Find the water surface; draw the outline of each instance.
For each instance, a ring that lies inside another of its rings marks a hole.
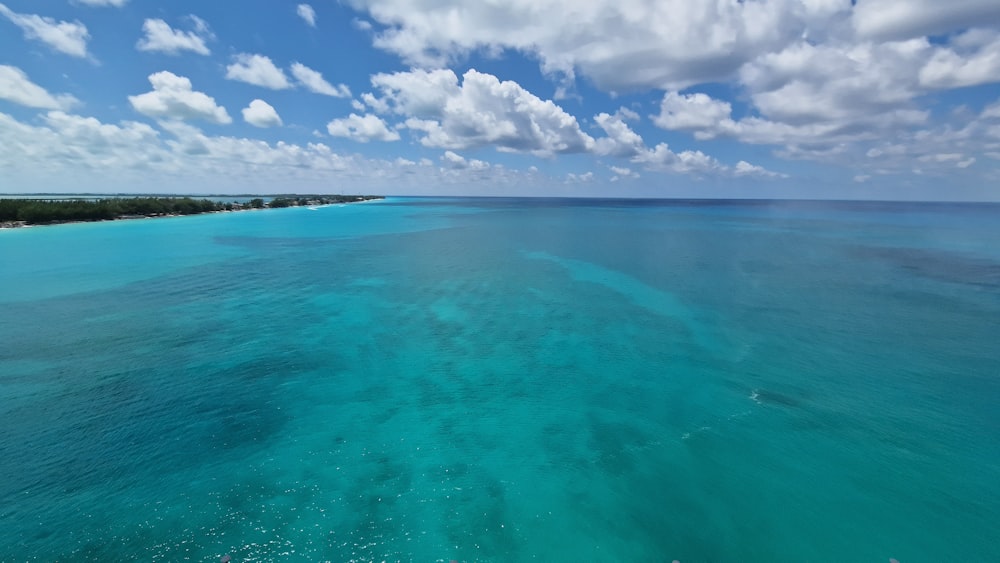
[[[0,231],[0,304],[0,560],[216,560],[227,552],[236,561],[304,560],[523,561],[974,561],[1000,560],[994,525],[1000,518],[1000,246],[1000,213],[996,206],[868,203],[453,199],[393,199],[372,203]]]

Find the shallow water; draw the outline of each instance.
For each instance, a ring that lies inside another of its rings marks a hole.
[[[377,203],[11,230],[0,233],[0,303],[0,560],[216,560],[227,552],[234,560],[593,561],[1000,561],[993,533],[1000,516],[1000,246],[1000,210],[994,206],[890,204],[449,199],[392,199]]]

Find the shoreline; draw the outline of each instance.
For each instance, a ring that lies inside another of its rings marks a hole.
[[[206,212],[189,214],[173,214],[130,216],[123,216],[110,219],[86,220],[74,220],[56,221],[31,224],[25,221],[8,221],[0,223],[0,230],[6,230],[23,229],[41,227],[47,227],[74,224],[101,223],[153,219],[162,219],[224,213],[232,213],[248,211],[258,211],[264,209],[254,209],[227,210],[210,211]]]
[[[108,219],[99,219],[89,220],[81,219],[61,220],[32,223],[22,220],[14,220],[0,221],[0,231],[40,227],[46,227],[73,224],[112,222],[151,219],[159,219],[190,216],[231,213],[300,207],[308,209],[317,209],[321,207],[362,203],[384,200],[386,196],[318,196],[304,202],[279,196],[259,207],[254,207],[248,202],[229,209],[219,209],[190,213],[161,213],[145,215],[123,215]],[[270,206],[276,200],[295,203]],[[115,197],[110,197],[109,200],[128,200],[133,198]],[[328,201],[333,197],[346,198],[338,201]],[[38,200],[48,202],[59,200]],[[325,201],[325,203],[311,203],[311,202]],[[5,199],[0,195],[0,200]]]

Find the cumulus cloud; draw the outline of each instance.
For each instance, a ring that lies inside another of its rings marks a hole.
[[[308,4],[299,4],[296,9],[297,15],[303,19],[309,26],[314,27],[316,26],[316,15],[314,9]]]
[[[769,178],[783,178],[787,176],[744,161],[738,162],[736,166],[731,168],[714,158],[698,150],[686,150],[679,152],[672,150],[667,143],[659,143],[655,147],[649,148],[642,147],[636,154],[629,159],[632,163],[643,166],[646,170],[679,174],[686,174],[704,177],[731,177],[754,176]],[[628,168],[618,169],[611,168],[621,176],[626,176],[631,172]]]
[[[457,150],[490,145],[502,150],[548,155],[559,153],[586,152],[593,146],[594,140],[581,130],[576,119],[551,101],[542,100],[512,81],[501,81],[492,75],[470,70],[463,75],[461,84],[453,71],[444,69],[431,71],[416,70],[391,74],[378,74],[372,77],[372,85],[380,91],[381,97],[369,94],[361,97],[377,112],[391,112],[409,117],[404,123],[409,129],[423,133],[420,142],[425,146]]]
[[[924,163],[950,164],[963,169],[968,167],[976,161],[975,157],[969,157],[961,153],[950,152],[952,153],[933,153],[923,155],[917,158],[918,161]]]
[[[494,57],[508,49],[535,59],[558,90],[572,92],[578,75],[611,94],[654,89],[665,93],[652,122],[662,129],[690,133],[696,142],[723,137],[743,143],[773,145],[777,157],[851,164],[868,150],[890,142],[919,145],[918,133],[942,130],[933,123],[946,119],[930,103],[949,104],[940,91],[1000,82],[1000,5],[994,0],[780,0],[632,1],[518,0],[500,4],[437,0],[416,5],[408,0],[349,0],[361,19],[376,24],[372,30],[375,46],[399,55],[415,69],[398,77],[400,84],[390,84],[381,74],[373,92],[360,95],[356,101],[378,114],[396,113],[424,145],[456,150],[491,145],[499,149],[548,154],[560,152],[523,136],[505,135],[508,111],[501,104],[471,95],[470,80],[437,70],[461,61],[473,53]],[[621,112],[596,114],[587,132],[597,137],[568,143],[565,152],[582,152],[634,161],[632,168],[707,171],[731,175],[765,177],[749,163],[723,164],[672,139],[673,149],[648,148]],[[945,137],[968,145],[963,161],[1000,150],[1000,124],[974,126],[974,133],[943,130]],[[702,84],[728,83],[737,97],[712,98]],[[924,174],[943,164],[931,159],[920,164]],[[918,146],[907,149],[913,159],[926,154]],[[858,173],[875,177],[887,172],[873,169]],[[524,116],[531,104],[524,104],[513,113]],[[905,158],[899,157],[890,168],[902,169]],[[517,126],[511,130],[520,133],[533,129]],[[897,159],[887,153],[875,160]]]
[[[700,140],[729,136],[748,143],[786,145],[798,143],[819,143],[832,144],[873,138],[903,128],[926,123],[929,113],[918,109],[912,101],[920,92],[916,72],[930,48],[925,39],[906,42],[878,45],[865,45],[848,49],[797,44],[781,52],[762,56],[742,69],[740,74],[757,114],[735,120],[730,102],[714,99],[702,93],[681,94],[674,91],[667,92],[661,102],[660,112],[652,121],[661,128],[691,132]]]
[[[446,151],[440,158],[446,167],[452,169],[469,169],[480,170],[487,169],[491,166],[487,162],[475,159],[468,159],[452,151]]]
[[[466,194],[470,185],[481,185],[486,193],[502,193],[511,189],[530,194],[535,183],[546,178],[470,161],[467,167],[436,166],[426,157],[415,162],[404,159],[382,160],[338,153],[323,143],[270,143],[250,138],[210,135],[183,121],[157,121],[159,130],[147,124],[134,122],[105,123],[94,118],[52,111],[27,123],[0,112],[0,167],[7,182],[56,191],[129,191],[140,185],[149,192],[168,191],[184,184],[192,193],[209,192],[268,193],[277,185],[293,183],[303,190],[320,193],[334,183],[346,191],[426,194],[429,185],[439,193]]]
[[[944,34],[956,30],[1000,23],[1000,4],[994,0],[952,0],[945,2],[937,0],[858,0],[852,14],[853,26],[862,37],[878,39],[905,39],[930,35]]]
[[[980,118],[986,119],[990,119],[995,118],[1000,119],[1000,101],[998,101],[985,107],[980,114]]]
[[[595,124],[604,131],[605,136],[595,139],[581,130],[577,120],[553,102],[542,100],[512,81],[501,81],[492,75],[470,70],[460,79],[449,69],[417,70],[372,76],[372,84],[379,92],[362,94],[362,101],[377,113],[401,115],[405,118],[403,125],[416,134],[424,146],[447,149],[451,152],[490,146],[502,151],[525,152],[543,156],[566,153],[589,153],[626,159],[647,169],[679,173],[714,174],[732,174],[731,169],[699,151],[673,152],[664,144],[648,149],[641,137],[625,122],[640,117],[628,108],[620,108],[615,114],[601,113],[594,117]],[[331,123],[331,134],[355,136],[342,119]]]
[[[792,141],[793,134],[800,129],[756,118],[747,118],[738,123],[733,120],[731,103],[714,99],[702,93],[682,94],[675,92],[667,92],[662,99],[659,114],[651,117],[654,124],[665,129],[692,132],[697,140],[707,140],[726,135],[739,137],[744,142],[780,143]]]
[[[724,172],[726,168],[717,160],[699,151],[686,150],[679,153],[672,151],[666,143],[660,143],[651,149],[646,150],[632,158],[632,162],[643,164],[649,169],[659,171],[678,173],[692,173],[702,175],[710,175]]]
[[[420,105],[450,108],[442,113],[473,132],[478,128],[449,106],[460,105],[452,77],[445,72],[419,69],[443,67],[475,51],[492,56],[507,49],[534,56],[562,91],[580,74],[602,89],[613,92],[648,89],[666,91],[655,124],[664,129],[691,132],[697,141],[726,136],[748,143],[777,145],[779,153],[788,157],[822,159],[854,152],[851,148],[926,126],[932,118],[925,96],[932,91],[1000,82],[1000,5],[994,0],[958,0],[944,3],[928,0],[765,0],[750,2],[715,0],[694,3],[683,0],[624,2],[616,0],[543,0],[494,4],[442,0],[421,4],[419,11],[408,0],[351,0],[351,5],[376,24],[375,45],[400,55],[417,69],[404,75],[410,82],[423,81],[422,92],[399,101],[378,93],[361,95],[360,100],[379,114],[401,106],[411,129],[424,132],[423,144],[457,149],[487,144],[518,151],[506,141],[455,133],[441,116],[418,116]],[[606,113],[595,116],[595,124],[607,134],[587,149],[576,143],[577,151],[632,158],[641,142],[623,118]],[[729,82],[742,94],[745,105],[709,97],[696,86],[709,82]]]
[[[80,174],[93,170],[100,171],[113,170],[117,173],[123,170],[141,169],[162,161],[166,153],[160,145],[157,131],[146,124],[129,121],[116,125],[103,123],[94,118],[73,115],[60,111],[51,111],[42,116],[40,125],[23,124],[0,112],[0,144],[6,148],[0,155],[0,164],[8,173],[22,168],[34,171],[44,171],[63,177],[79,178]]]
[[[758,165],[754,165],[742,160],[736,164],[733,170],[733,174],[738,177],[745,176],[754,176],[772,178],[787,177],[787,175],[770,171]]]
[[[127,98],[135,110],[145,115],[157,118],[172,119],[200,119],[219,124],[228,124],[232,121],[225,108],[216,104],[215,99],[201,92],[193,91],[191,81],[185,77],[175,75],[167,70],[148,75],[153,91]]]
[[[610,166],[609,168],[614,174],[609,181],[616,182],[623,179],[633,179],[638,178],[641,176],[629,168],[616,166]]]
[[[351,166],[351,159],[337,154],[324,144],[312,143],[302,145],[280,142],[273,144],[254,139],[224,136],[211,136],[186,123],[174,122],[163,125],[173,137],[164,144],[176,155],[189,155],[195,158],[187,160],[194,168],[207,162],[220,163],[234,174],[245,176],[249,173],[263,178],[288,177],[293,171],[310,171],[316,173],[344,171]]]
[[[352,97],[350,90],[345,84],[339,84],[335,87],[324,79],[321,73],[310,68],[300,63],[296,62],[291,65],[291,72],[297,81],[308,90],[314,93],[335,97],[344,98]]]
[[[87,57],[87,41],[90,37],[86,26],[79,22],[58,21],[52,18],[31,14],[23,14],[12,11],[4,4],[0,3],[0,14],[22,29],[26,38],[41,41],[56,51],[72,56],[83,58]]]
[[[447,150],[436,164],[427,158],[382,160],[339,154],[323,143],[270,143],[250,138],[210,135],[185,122],[173,120],[157,121],[158,130],[146,124],[133,122],[105,123],[93,118],[52,111],[29,125],[0,112],[0,145],[8,149],[0,153],[0,165],[11,182],[28,183],[57,191],[91,186],[121,192],[141,182],[150,191],[170,189],[181,183],[196,191],[222,191],[263,192],[272,190],[276,182],[292,182],[306,190],[322,190],[333,182],[347,190],[426,194],[429,185],[438,193],[467,194],[470,186],[477,186],[485,193],[535,194],[540,187],[567,180],[579,185],[597,182],[594,172],[585,172],[562,178],[553,178],[533,167],[521,172]],[[632,168],[617,167],[616,173],[637,175]]]
[[[263,128],[281,126],[282,122],[278,114],[274,108],[266,102],[259,99],[252,100],[247,108],[242,109],[243,120],[256,127]]]
[[[275,66],[269,57],[257,54],[249,54],[243,53],[235,56],[235,62],[227,66],[225,78],[277,90],[291,88],[291,84],[282,70]]]
[[[358,161],[352,157],[338,154],[322,143],[295,144],[278,142],[273,144],[246,138],[208,135],[187,123],[176,121],[159,122],[165,134],[146,124],[128,121],[115,124],[102,122],[94,118],[53,111],[45,115],[37,125],[22,123],[0,112],[0,144],[7,149],[0,154],[0,167],[16,178],[33,178],[33,185],[44,185],[61,189],[79,189],[80,183],[89,179],[92,185],[120,191],[139,182],[149,189],[167,190],[181,182],[193,189],[272,189],[276,182],[295,181],[297,185],[318,189],[336,179],[376,178],[375,170],[388,168],[381,162]]]
[[[873,118],[867,127],[850,127],[840,122],[818,122],[798,124],[791,124],[759,117],[746,117],[737,120],[727,117],[713,124],[698,124],[699,114],[689,117],[677,114],[685,110],[681,107],[672,110],[672,114],[661,114],[654,117],[654,122],[669,129],[692,131],[696,140],[706,140],[722,137],[732,137],[744,143],[772,145],[782,145],[787,149],[797,149],[797,145],[804,144],[814,147],[824,147],[819,151],[810,151],[811,154],[821,154],[832,146],[862,140],[877,139],[879,130],[884,130],[886,120],[894,120],[898,114],[888,113],[880,118]],[[903,113],[899,119],[909,116],[917,120],[922,120],[927,116],[923,113],[913,114]],[[697,112],[705,109],[696,103],[693,111]]]
[[[613,115],[602,113],[594,117],[595,122],[604,130],[606,137],[597,139],[594,146],[594,153],[601,155],[609,155],[621,157],[631,157],[644,150],[644,140],[625,123],[625,119],[638,117],[629,110],[623,108]]]
[[[994,30],[976,29],[961,34],[952,40],[949,47],[937,49],[920,71],[919,80],[922,86],[935,89],[964,87],[990,83],[1000,81],[1000,33]]]
[[[568,173],[566,177],[565,183],[586,183],[590,182],[594,180],[594,174],[592,171],[588,171],[588,172],[580,174],[572,173]]]
[[[761,56],[741,69],[740,78],[750,92],[754,105],[768,118],[792,124],[824,121],[862,119],[891,110],[912,108],[911,100],[920,92],[916,73],[932,50],[925,38],[900,42],[876,43],[814,45],[806,41],[796,43],[781,51]]]
[[[727,102],[713,99],[702,93],[694,93],[686,95],[682,95],[676,92],[667,92],[662,99],[659,114],[653,117],[653,122],[661,128],[672,130],[712,131],[730,121],[732,106]]]
[[[972,29],[933,43],[926,38],[860,42],[832,41],[825,43],[798,41],[777,52],[764,54],[745,64],[736,75],[748,103],[743,116],[737,116],[731,102],[712,98],[701,92],[665,92],[658,115],[651,116],[654,124],[664,129],[691,132],[697,141],[729,136],[743,143],[777,145],[776,154],[783,158],[812,160],[851,166],[868,151],[867,172],[858,175],[869,176],[900,172],[912,173],[912,161],[928,154],[926,148],[942,139],[967,147],[967,154],[986,150],[990,128],[980,123],[954,129],[932,128],[933,115],[924,106],[923,96],[931,91],[1000,81],[1000,34],[994,30]],[[922,161],[921,173],[931,173],[941,169],[942,163],[932,158]],[[981,120],[990,114],[986,107]]]
[[[384,120],[375,115],[369,114],[362,116],[352,113],[346,118],[334,119],[326,126],[330,135],[349,138],[365,143],[372,140],[385,141],[395,141],[400,139],[399,133],[389,128]]]
[[[997,125],[996,118],[991,116],[991,107],[987,106],[983,111],[977,114],[971,112],[953,115],[948,123],[902,131],[890,138],[882,139],[860,150],[846,150],[836,162],[843,165],[860,166],[863,175],[914,174],[914,163],[919,163],[920,175],[952,177],[956,173],[969,168],[982,157],[989,157],[989,153],[1000,148],[1000,129]],[[989,167],[980,167],[981,171],[988,171]],[[863,152],[863,157],[858,157],[857,152]]]
[[[509,49],[536,56],[545,72],[572,77],[579,71],[590,78],[602,89],[615,91],[654,88],[679,89],[696,83],[725,79],[740,66],[761,53],[779,49],[839,13],[847,13],[851,6],[848,0],[819,1],[803,0],[743,2],[724,0],[691,1],[679,0],[624,2],[617,0],[548,0],[490,3],[447,0],[421,4],[418,9],[408,0],[351,0],[350,5],[365,11],[386,29],[376,35],[376,46],[398,54],[411,64],[423,67],[438,67],[478,49],[490,53]]]
[[[192,15],[190,18],[195,26],[193,31],[174,30],[162,19],[146,19],[143,25],[144,36],[137,43],[137,50],[151,52],[160,52],[173,55],[178,54],[182,51],[190,51],[203,55],[209,55],[210,51],[206,44],[206,40],[211,38],[211,34],[206,23],[198,17]]]
[[[32,82],[24,72],[19,68],[7,65],[0,65],[0,98],[28,107],[46,109],[67,109],[80,103],[75,97],[67,94],[51,94],[40,86]]]

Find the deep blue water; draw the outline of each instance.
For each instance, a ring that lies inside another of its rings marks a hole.
[[[737,202],[398,198],[375,203],[7,230],[0,239],[0,561],[217,561],[223,553],[241,561],[841,561],[999,561],[996,525],[1000,516],[1000,207],[983,205],[816,202]]]

